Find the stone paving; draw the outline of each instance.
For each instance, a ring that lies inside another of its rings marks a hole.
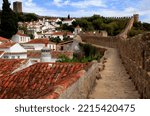
[[[104,57],[105,60],[103,61],[104,65],[104,70],[100,71],[101,76],[102,78],[96,81],[96,84],[94,89],[90,95],[89,96],[90,99],[139,99],[140,97],[137,90],[136,90],[134,85],[123,65],[118,53],[116,49],[112,48],[107,48],[107,52],[106,50]]]

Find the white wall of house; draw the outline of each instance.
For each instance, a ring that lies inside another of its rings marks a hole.
[[[20,44],[17,43],[15,44],[9,48],[0,49],[0,51],[4,51],[5,53],[2,58],[11,59],[26,59],[27,57],[27,50],[23,48]]]
[[[35,50],[41,50],[44,46],[45,48],[45,44],[22,44],[25,46],[31,46],[32,47],[33,46]]]
[[[11,39],[13,41],[19,43],[25,43],[30,41],[31,40],[29,36],[21,36],[17,34],[15,35],[13,35]]]
[[[0,48],[0,52],[1,51],[12,53],[12,52],[15,53],[13,52],[18,53],[22,52],[26,52],[28,51],[24,49],[20,44],[16,43],[16,44],[12,46],[9,48]]]
[[[76,20],[74,19],[70,20],[66,20],[62,21],[62,24],[72,25],[72,22]]]
[[[75,28],[74,33],[75,35],[79,34],[82,30],[81,28]]]
[[[55,38],[58,37],[62,40],[60,41],[63,41],[63,35],[53,35],[51,36]]]
[[[17,53],[20,52],[18,53],[22,52],[26,52],[28,51],[24,49],[20,44],[16,43],[16,44],[9,48],[6,52],[11,52],[9,53],[13,52]]]
[[[34,49],[35,50],[40,50],[44,48],[45,46],[45,44],[22,44],[25,46],[31,46],[32,47],[33,45]],[[48,46],[46,47],[56,50],[56,44],[48,44]]]
[[[72,35],[67,35],[71,38],[75,38],[74,37],[73,33]]]
[[[2,58],[7,59],[27,59],[27,54],[26,53],[22,54],[17,54],[13,53],[15,54],[4,54],[2,57]]]

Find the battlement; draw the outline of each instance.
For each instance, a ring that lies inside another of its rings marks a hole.
[[[133,16],[128,17],[130,16],[120,17],[104,17],[107,19],[117,20],[118,18],[118,20],[123,19],[132,19],[130,18],[134,17],[134,21],[137,22],[139,22],[139,14],[133,14]]]
[[[131,19],[133,17],[104,17],[107,19],[115,19],[113,20],[120,19]]]

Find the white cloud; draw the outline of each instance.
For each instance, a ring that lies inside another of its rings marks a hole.
[[[53,4],[60,7],[66,5],[68,5],[70,1],[68,0],[53,0]]]
[[[73,2],[70,0],[53,0],[53,4],[60,7],[66,6],[66,5],[78,8],[86,8],[91,6],[100,7],[106,7],[106,6],[102,0],[84,0]]]
[[[149,0],[137,0],[136,4],[134,5],[132,4],[134,3],[129,0],[127,0],[122,4],[126,4],[125,6],[122,6],[122,9],[118,9],[117,6],[113,7],[118,0],[106,0],[105,3],[101,0],[82,0],[75,2],[74,2],[70,0],[53,0],[53,5],[61,6],[63,5],[67,7],[68,6],[75,7],[73,8],[77,10],[71,11],[58,10],[44,7],[41,5],[37,4],[32,0],[22,0],[23,4],[23,11],[26,12],[30,12],[35,13],[40,15],[49,16],[66,16],[69,14],[74,17],[91,16],[94,14],[100,14],[100,15],[109,17],[110,16],[131,16],[135,13],[139,13],[143,22],[149,22],[150,24],[150,13]],[[2,0],[0,0],[0,5],[2,4]],[[17,0],[8,0],[12,2]],[[113,6],[108,7],[111,3],[112,5]],[[90,5],[92,7],[89,9]],[[128,2],[130,4],[127,4]]]
[[[106,7],[106,3],[105,5],[104,2],[101,0],[82,0],[84,1],[72,2],[70,4],[71,6],[81,8],[86,8],[91,6],[100,7]]]

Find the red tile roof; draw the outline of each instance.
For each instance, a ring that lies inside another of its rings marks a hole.
[[[24,59],[0,59],[0,79],[1,77],[1,76],[10,74],[22,64],[23,64],[28,61]]]
[[[27,53],[27,57],[30,58],[40,58],[41,56],[41,51],[37,51],[33,50],[35,51],[28,51]]]
[[[0,51],[0,55],[4,54],[4,51]]]
[[[46,44],[50,43],[55,44],[54,42],[50,42],[49,39],[45,38],[41,38],[43,39],[34,39],[26,43],[27,44]]]
[[[9,40],[3,37],[0,37],[0,41],[3,42],[9,42]]]
[[[73,57],[73,52],[67,52],[55,51],[51,51],[50,53],[52,58],[58,59],[56,58],[58,58],[62,55],[64,55],[70,58]],[[36,51],[38,50],[34,51],[36,50],[32,51],[28,51],[27,54],[28,58],[40,58],[41,56],[41,51]]]
[[[5,42],[7,43],[0,44],[0,48],[2,49],[7,48],[9,48],[16,44],[17,43],[11,42]]]
[[[4,99],[15,98],[13,99],[20,98],[26,98],[30,99],[35,98],[33,99],[40,98],[58,98],[61,93],[61,92],[65,91],[65,89],[73,83],[79,78],[81,77],[81,73],[82,72],[78,73],[89,65],[88,64],[78,63],[37,63],[27,68],[5,77],[5,78],[1,83],[0,95],[0,99]],[[63,89],[60,91],[57,90],[61,85]]]

